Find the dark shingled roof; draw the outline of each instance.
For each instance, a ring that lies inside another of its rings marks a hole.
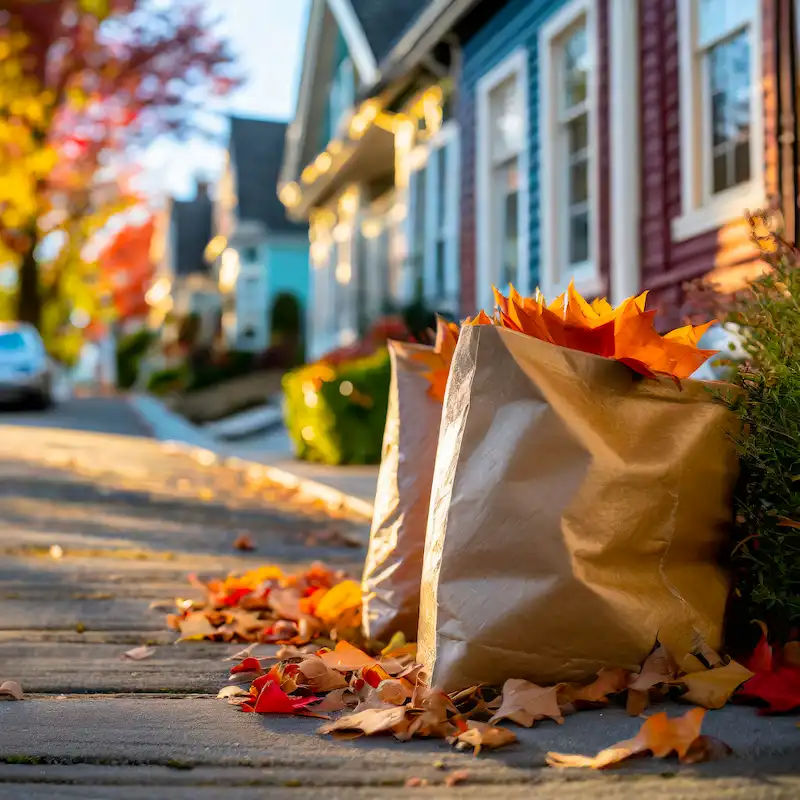
[[[233,117],[231,121],[230,148],[232,161],[235,168],[238,200],[238,216],[240,220],[253,220],[262,222],[270,233],[298,233],[306,230],[307,226],[288,221],[284,207],[277,196],[279,175],[283,158],[287,127],[287,123],[264,120]]]
[[[175,243],[176,251],[174,255],[175,273],[181,276],[197,273],[208,273],[210,268],[204,259],[204,252],[212,233],[212,202],[207,190],[200,188],[195,199],[190,201],[174,201],[172,209],[172,218],[175,228]]]
[[[359,20],[378,64],[384,60],[392,48],[431,0],[351,0],[352,7]]]

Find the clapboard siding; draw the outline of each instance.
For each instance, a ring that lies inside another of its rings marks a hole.
[[[461,245],[461,287],[462,313],[469,314],[475,313],[476,295],[476,127],[476,91],[479,80],[518,48],[523,47],[527,51],[528,83],[529,216],[527,224],[531,286],[537,286],[540,269],[539,82],[538,39],[541,26],[565,4],[566,0],[512,0],[472,36],[463,43],[463,62],[459,85],[458,116],[462,140]],[[596,25],[598,38],[599,178],[600,195],[598,209],[599,243],[599,262],[601,273],[605,278],[609,271],[609,182],[608,83],[608,27],[607,0],[595,0]]]
[[[652,289],[653,305],[661,309],[660,324],[664,326],[679,324],[688,309],[684,283],[710,273],[725,281],[724,271],[740,273],[743,267],[754,261],[754,251],[748,246],[746,225],[738,222],[684,241],[674,241],[671,234],[672,221],[681,214],[680,114],[677,0],[640,0],[641,126],[642,177],[641,182],[641,266],[643,287]],[[763,79],[765,126],[765,172],[767,193],[777,192],[777,147],[775,127],[776,100],[773,29],[774,0],[763,0]]]

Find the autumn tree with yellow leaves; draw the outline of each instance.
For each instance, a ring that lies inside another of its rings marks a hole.
[[[13,287],[15,317],[41,328],[46,307],[62,298],[67,283],[93,284],[84,257],[85,245],[107,218],[132,202],[129,192],[109,190],[108,173],[120,170],[131,145],[144,145],[161,135],[185,136],[197,129],[198,112],[205,109],[210,96],[224,94],[239,84],[233,57],[226,43],[215,36],[199,0],[173,0],[169,4],[150,0],[7,0],[0,8],[0,265],[13,265],[17,276]],[[43,243],[58,236],[58,257],[45,258]]]

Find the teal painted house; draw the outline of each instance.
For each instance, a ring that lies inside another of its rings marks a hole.
[[[222,325],[228,345],[234,349],[255,352],[265,351],[272,343],[273,310],[277,299],[288,294],[298,307],[300,320],[304,318],[308,304],[309,270],[309,247],[307,226],[290,221],[277,195],[277,182],[285,144],[287,123],[256,119],[232,118],[227,164],[219,184],[214,209],[213,237],[207,249],[207,258],[215,260],[222,299]]]

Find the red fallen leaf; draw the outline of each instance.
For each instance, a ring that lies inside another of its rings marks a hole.
[[[756,674],[745,683],[736,695],[737,699],[748,701],[758,701],[767,704],[758,711],[763,714],[788,712],[800,707],[800,665],[793,663],[790,649],[788,659],[785,652],[776,657],[769,643],[766,626],[762,622],[758,622],[762,632],[762,636],[753,653],[746,661],[747,668]]]
[[[778,667],[772,671],[758,673],[748,680],[736,695],[738,699],[764,701],[767,705],[758,712],[762,714],[775,713],[784,713],[800,708],[800,667],[788,665]]]
[[[263,686],[254,703],[244,703],[240,706],[243,712],[249,712],[271,714],[297,714],[306,706],[319,700],[317,696],[303,697],[289,697],[275,682],[269,681]]]
[[[230,675],[248,672],[254,672],[262,675],[264,671],[258,658],[252,657],[246,657],[243,661],[231,668]]]
[[[241,551],[252,551],[256,549],[256,546],[252,538],[246,534],[242,534],[236,538],[233,544],[234,548]]]
[[[224,596],[217,599],[216,603],[221,606],[237,606],[241,600],[248,595],[252,594],[252,590],[248,588],[240,587],[229,592]]]

